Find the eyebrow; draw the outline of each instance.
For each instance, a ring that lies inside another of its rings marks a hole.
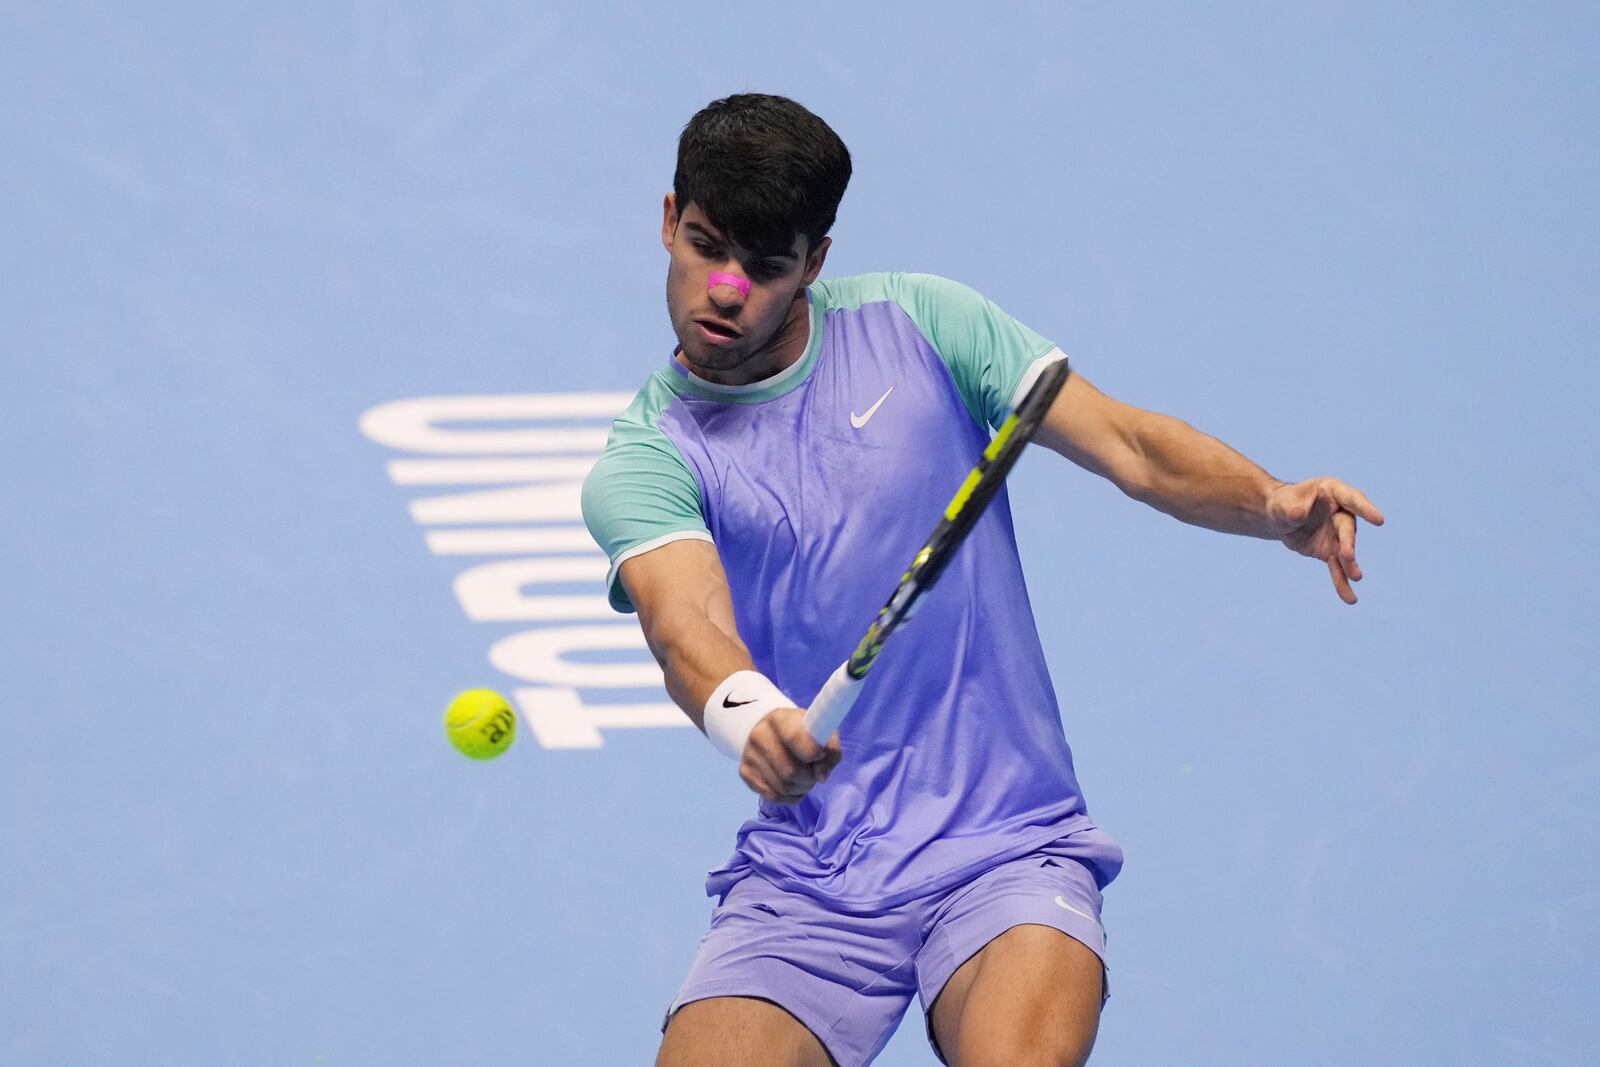
[[[721,244],[729,242],[722,235],[715,233],[698,223],[690,221],[684,224],[686,228],[714,243]],[[798,255],[791,250],[777,250],[765,252],[750,249],[757,259],[778,258],[798,260]]]

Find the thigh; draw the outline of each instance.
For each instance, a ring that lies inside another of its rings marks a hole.
[[[1008,862],[950,893],[935,911],[917,971],[931,1042],[947,1063],[961,1067],[998,1063],[1079,1064],[1086,1059],[1094,1039],[1105,994],[1100,892],[1090,868],[1072,859],[1044,854],[1033,854]]]
[[[956,971],[935,1001],[929,1023],[945,1061],[953,1067],[984,1067],[990,1065],[1047,1064],[1077,1067],[1086,1062],[1096,1036],[1102,1000],[1102,966],[1099,957],[1080,941],[1051,927],[1030,924],[1013,927],[990,942]]]
[[[674,1013],[668,1023],[655,1067],[746,1067],[753,1063],[770,1064],[774,1067],[836,1067],[816,1036],[785,1009],[765,1000],[743,997],[715,997],[689,1003]]]

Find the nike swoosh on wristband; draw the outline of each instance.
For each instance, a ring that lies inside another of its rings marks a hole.
[[[890,386],[888,390],[872,405],[864,415],[857,416],[852,409],[850,420],[853,428],[858,429],[864,427],[891,393],[894,387]]]
[[[731,709],[749,704],[754,702],[754,698],[748,700],[737,702],[731,702],[731,694],[723,698],[722,707]]]

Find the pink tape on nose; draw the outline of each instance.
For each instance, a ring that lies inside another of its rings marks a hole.
[[[727,272],[713,271],[708,274],[708,289],[713,289],[720,285],[728,285],[738,290],[742,298],[748,297],[752,285],[748,279]]]

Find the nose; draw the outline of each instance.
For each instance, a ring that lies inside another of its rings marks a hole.
[[[713,271],[708,274],[707,284],[710,298],[721,307],[738,307],[746,300],[752,285],[748,279],[728,272]]]

